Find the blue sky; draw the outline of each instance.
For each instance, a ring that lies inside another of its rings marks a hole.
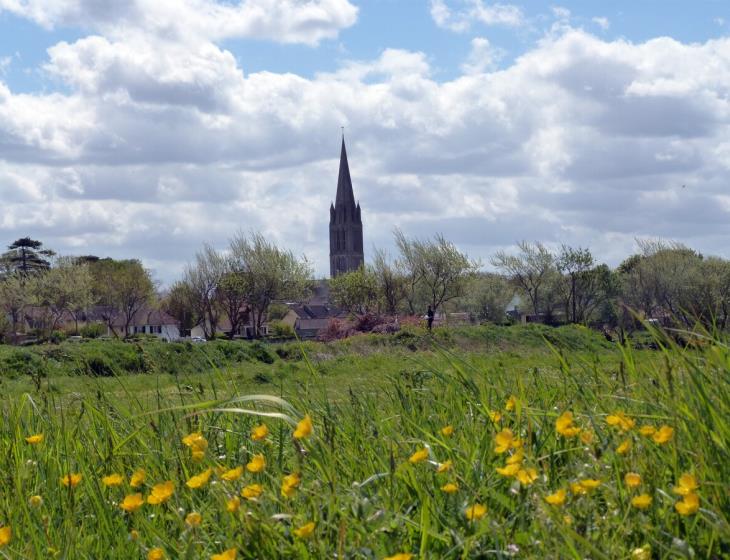
[[[0,0],[0,245],[29,234],[61,253],[142,258],[164,284],[175,279],[205,241],[222,248],[236,231],[257,230],[310,259],[319,275],[327,272],[327,210],[335,190],[340,126],[346,126],[355,192],[363,204],[366,246],[393,249],[391,232],[395,226],[416,237],[441,232],[481,261],[523,239],[590,246],[602,261],[615,264],[636,248],[636,238],[672,238],[705,252],[729,257],[730,211],[730,4],[727,0],[641,0],[540,2],[472,0],[137,0],[106,4],[97,0]]]

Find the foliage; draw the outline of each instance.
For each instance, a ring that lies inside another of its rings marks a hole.
[[[482,321],[487,321],[498,324],[502,324],[508,321],[507,308],[515,294],[515,288],[505,276],[493,273],[477,273],[471,280],[466,290],[466,294],[458,308],[472,313]]]
[[[82,337],[92,339],[98,338],[105,335],[107,331],[106,327],[100,323],[88,323],[81,327],[79,332]]]
[[[205,337],[209,340],[213,339],[216,334],[221,312],[217,295],[218,288],[226,269],[226,262],[223,256],[211,246],[205,243],[202,250],[196,253],[195,262],[187,266],[184,272],[183,283],[184,288],[178,290],[177,295],[181,297],[180,302],[187,301],[192,309],[195,324],[201,326]]]
[[[27,276],[31,274],[44,271],[50,269],[50,260],[55,254],[52,250],[43,248],[43,243],[29,237],[25,237],[17,240],[8,246],[8,251],[0,256],[0,261],[4,267],[10,272],[15,272]]]
[[[341,274],[329,280],[329,290],[331,301],[340,308],[350,313],[363,314],[373,311],[378,300],[378,279],[371,269],[362,266],[356,270]]]

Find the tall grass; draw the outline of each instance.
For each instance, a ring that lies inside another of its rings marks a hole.
[[[610,371],[599,358],[554,348],[543,366],[518,374],[506,368],[483,370],[436,344],[430,353],[415,353],[410,374],[393,374],[388,381],[333,401],[319,384],[317,368],[292,392],[273,391],[269,396],[235,395],[235,383],[224,370],[212,369],[211,380],[217,399],[201,403],[193,394],[176,402],[165,401],[161,392],[152,411],[133,394],[112,400],[101,390],[58,402],[53,392],[27,396],[3,406],[0,433],[0,526],[11,527],[12,539],[0,552],[5,558],[144,558],[154,548],[161,548],[167,558],[205,558],[234,548],[239,558],[384,558],[400,552],[423,558],[641,558],[719,558],[730,554],[730,352],[723,340],[707,335],[691,347],[683,347],[658,331],[656,360],[636,360],[630,348],[621,348],[621,366]],[[522,443],[524,469],[535,468],[537,479],[524,482],[497,472],[519,448],[497,454],[494,437],[508,428]],[[125,495],[139,492],[148,497],[154,483],[173,480],[176,493],[162,505],[146,504],[132,514],[118,507]],[[682,497],[672,491],[683,473],[692,473],[698,481],[699,511],[681,516],[674,506]],[[247,464],[256,453],[265,455],[266,470],[226,483],[222,471]],[[202,461],[195,462],[182,438],[198,430],[209,444]],[[226,503],[252,482],[265,488],[257,500],[242,499],[238,511],[227,512]],[[584,438],[557,434],[555,421],[564,411],[571,411]],[[639,433],[640,426],[671,426],[673,436],[663,444]],[[301,440],[291,437],[295,424],[308,413],[313,418],[314,432]],[[300,472],[301,484],[288,499],[281,492],[282,476]],[[209,482],[199,489],[188,489],[185,481],[209,468],[214,470]],[[625,432],[605,419],[621,411],[636,423]],[[129,476],[140,467],[147,472],[144,486],[130,489]],[[270,429],[265,441],[252,441],[251,428],[263,422]],[[586,493],[571,490],[571,485],[590,478],[601,484]],[[122,486],[104,487],[101,478],[114,472],[125,476]],[[568,496],[562,506],[547,504],[545,497],[565,488]],[[469,520],[464,512],[476,503],[488,509],[481,519]],[[632,497],[647,493],[653,500],[646,510],[631,506]],[[628,471],[641,475],[640,487],[630,489],[623,480]],[[192,510],[203,515],[200,527],[189,527],[184,520]],[[59,482],[68,472],[82,475],[74,489]],[[294,532],[309,522],[316,523],[310,538]],[[409,460],[416,451],[426,449],[428,458],[419,462]],[[31,434],[44,434],[42,443],[26,443]],[[459,486],[454,494],[440,490],[448,482]],[[632,446],[626,454],[616,451],[628,439]],[[454,466],[441,474],[436,467],[449,461]],[[449,437],[441,432],[446,425],[455,428]]]

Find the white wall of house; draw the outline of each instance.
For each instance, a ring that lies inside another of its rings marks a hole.
[[[179,328],[175,325],[142,325],[140,326],[131,326],[129,330],[129,335],[140,334],[151,334],[161,339],[163,339],[169,342],[180,338],[180,333]],[[112,335],[111,329],[107,327],[108,335]]]

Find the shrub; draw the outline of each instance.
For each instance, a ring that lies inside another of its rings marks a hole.
[[[275,321],[269,324],[270,331],[273,336],[279,338],[295,338],[295,332],[292,326],[288,324],[281,321]]]
[[[93,323],[84,325],[80,330],[80,333],[82,337],[93,339],[97,338],[106,334],[107,330],[106,326],[101,323]]]

